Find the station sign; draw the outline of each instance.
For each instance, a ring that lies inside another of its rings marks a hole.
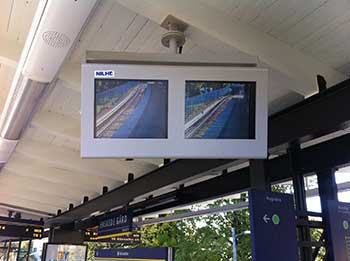
[[[293,195],[279,193],[267,192],[255,190],[251,190],[249,193],[249,204],[251,231],[252,253],[253,261],[273,260],[294,261],[298,260],[298,252],[296,226],[295,213],[293,199]]]
[[[350,203],[343,203],[333,200],[327,202],[328,209],[327,207],[330,226],[330,232],[331,242],[333,251],[333,256],[330,260],[339,261],[346,261],[350,260]]]
[[[122,213],[112,214],[99,218],[98,223],[98,236],[100,239],[113,237],[118,236],[131,234],[133,226],[132,218],[133,219],[132,213],[128,212],[124,212],[126,213]]]
[[[24,219],[11,218],[5,217],[0,217],[0,236],[5,237],[10,237],[28,239],[41,239],[43,236],[43,227],[44,223],[40,221],[36,221]]]
[[[98,261],[121,260],[122,261],[136,260],[153,261],[174,261],[174,253],[172,248],[134,248],[132,249],[103,249],[95,251],[95,260]]]

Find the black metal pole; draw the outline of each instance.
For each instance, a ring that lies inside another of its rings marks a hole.
[[[17,252],[16,260],[19,261],[21,247],[22,239],[20,239],[18,243],[18,247]]]
[[[54,237],[54,229],[52,226],[49,231],[48,239],[48,243],[53,243]]]
[[[338,200],[337,191],[337,185],[335,179],[335,169],[329,168],[330,169],[325,169],[317,172],[319,192],[321,202],[321,206],[323,215],[323,221],[325,229],[324,231],[325,235],[326,256],[325,261],[333,261],[333,255],[334,257],[333,250],[332,241],[330,237],[330,225],[328,213],[328,206],[327,201],[332,200]]]
[[[29,261],[29,258],[31,250],[32,240],[30,239],[28,244],[28,248],[26,256],[26,261]]]
[[[271,191],[271,184],[268,176],[267,169],[267,160],[258,159],[254,159],[249,161],[250,167],[249,166],[250,178],[250,188],[255,189],[267,191]]]
[[[300,145],[294,142],[288,150],[288,156],[289,156],[291,172],[293,173],[293,182],[294,194],[296,209],[302,213],[306,213],[307,211],[306,195],[305,190],[304,177],[300,171],[298,171],[299,167],[299,159]],[[311,242],[310,228],[306,225],[307,226],[302,226],[298,227],[298,231],[299,241],[304,242]],[[300,257],[301,261],[312,261],[312,249],[309,247],[300,247]],[[308,215],[298,217],[303,223],[308,224]]]

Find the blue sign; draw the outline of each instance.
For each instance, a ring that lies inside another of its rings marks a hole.
[[[98,237],[105,236],[111,236],[125,233],[132,232],[132,220],[133,218],[131,213],[120,213],[118,214],[114,214],[108,215],[99,219],[98,233]]]
[[[85,242],[89,241],[94,242],[105,242],[121,244],[128,245],[134,245],[141,244],[141,234],[138,232],[133,232],[129,234],[123,235],[118,235],[106,237],[103,237],[101,240],[98,236],[98,233],[92,232],[85,232],[85,236],[84,240]]]
[[[114,76],[115,75],[113,70],[99,70],[94,72],[95,78],[113,78]]]
[[[298,261],[298,253],[296,227],[295,213],[293,199],[292,195],[285,194],[251,190],[249,194],[249,204],[251,229],[252,255],[253,261],[263,261],[267,260],[272,261]]]
[[[24,219],[11,218],[5,217],[0,217],[0,236],[9,237],[13,237],[27,239],[41,239],[43,235],[43,227],[44,223],[41,221],[36,221]]]
[[[327,202],[328,208],[328,214],[330,226],[330,231],[327,232],[330,234],[330,237],[333,251],[331,251],[332,255],[331,260],[336,261],[350,261],[350,203],[343,203],[333,200]]]
[[[173,261],[174,259],[173,248],[135,248],[133,249],[103,249],[95,251],[95,260],[102,261],[115,260],[130,261],[128,260],[161,261]]]

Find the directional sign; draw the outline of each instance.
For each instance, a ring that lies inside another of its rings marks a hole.
[[[36,221],[24,219],[10,218],[4,217],[0,217],[0,236],[9,237],[28,239],[41,239],[43,235],[43,227],[44,223],[40,221]]]
[[[132,231],[132,214],[128,212],[129,213],[121,213],[108,215],[103,217],[99,219],[98,234],[98,235],[100,239],[110,237],[130,234]]]
[[[95,261],[107,261],[112,260],[129,261],[133,260],[154,261],[173,261],[174,257],[173,248],[135,248],[131,249],[103,249],[95,251]]]
[[[350,230],[349,226],[350,222],[350,203],[343,203],[333,200],[327,202],[328,209],[327,207],[330,226],[330,231],[328,231],[331,237],[332,251],[333,256],[330,260],[337,261],[350,261]]]
[[[254,190],[249,191],[249,204],[251,228],[252,252],[253,261],[282,261],[294,261],[298,260],[298,254],[296,228],[295,214],[292,196],[287,194],[266,192]]]
[[[98,233],[96,232],[92,232],[88,231],[86,232],[85,233],[85,237],[84,241],[99,242],[105,242],[122,244],[129,245],[134,245],[141,244],[141,234],[138,232],[132,232],[129,234],[123,235],[119,235],[107,237],[99,238]]]

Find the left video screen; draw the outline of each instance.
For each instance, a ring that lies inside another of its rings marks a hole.
[[[108,79],[95,79],[95,134],[95,138],[114,138],[119,139],[123,138],[160,139],[164,139],[168,137],[168,80],[162,80]]]

